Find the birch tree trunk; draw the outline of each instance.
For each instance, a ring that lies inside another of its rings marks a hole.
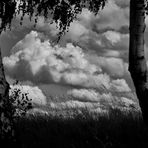
[[[130,37],[129,56],[129,70],[135,86],[136,92],[139,102],[143,116],[144,121],[148,126],[148,92],[147,75],[148,75],[146,62],[144,50],[144,33],[146,25],[145,24],[145,0],[130,0]]]
[[[9,85],[6,80],[4,70],[2,59],[1,51],[1,47],[0,50],[0,142],[2,142],[2,140],[7,148],[7,143],[9,146],[9,142],[14,138],[14,130],[13,115],[12,117],[13,111],[13,107],[11,102],[9,98]],[[14,13],[11,8],[12,8],[16,5],[9,5],[10,1],[7,3],[3,1],[0,4],[0,36],[4,28],[6,23],[10,21],[11,18],[12,20],[13,13]],[[4,25],[3,22],[3,18],[4,18]],[[16,4],[15,1],[14,3]],[[9,11],[10,13],[8,13]],[[9,14],[11,13],[11,15]]]
[[[3,63],[2,64],[1,48],[0,51],[0,140],[7,141],[5,144],[9,142],[10,139],[11,141],[14,134],[13,127],[12,110],[11,112],[12,108],[12,105],[9,99],[9,84],[7,82],[5,77]]]

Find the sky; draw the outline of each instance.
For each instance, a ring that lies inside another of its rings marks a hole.
[[[130,99],[135,99],[134,87],[128,69],[128,59],[129,37],[129,0],[109,0],[104,9],[96,16],[84,8],[82,12],[78,17],[71,25],[68,32],[63,36],[57,45],[53,44],[53,42],[57,37],[58,31],[55,24],[50,24],[50,18],[45,21],[43,16],[39,18],[36,28],[34,28],[34,21],[30,22],[26,15],[22,26],[19,25],[20,16],[17,16],[12,23],[12,29],[2,33],[0,37],[0,45],[2,49],[3,61],[8,82],[11,84],[17,79],[22,85],[22,90],[30,92],[32,98],[37,101],[38,104],[46,104],[50,99],[50,101],[59,96],[72,96],[76,104],[86,103],[100,103],[101,99],[111,100],[111,98],[115,98],[117,100],[124,101]],[[148,60],[148,29],[145,30],[145,50],[146,57]],[[61,97],[57,102],[69,101],[69,97]],[[148,26],[148,20],[146,17],[146,23]]]

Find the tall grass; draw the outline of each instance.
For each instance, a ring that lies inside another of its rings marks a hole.
[[[143,121],[139,112],[123,112],[117,109],[111,109],[107,114],[93,113],[90,112],[86,109],[77,110],[76,108],[71,110],[65,110],[64,114],[60,111],[56,110],[51,113],[43,115],[39,114],[31,115],[24,117],[18,119],[16,123],[17,143],[18,148],[125,148],[129,147],[140,148],[148,148],[148,128],[144,125]],[[69,116],[65,116],[66,113]]]

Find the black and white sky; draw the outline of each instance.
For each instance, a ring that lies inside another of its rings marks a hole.
[[[104,9],[96,16],[84,8],[83,11],[71,25],[68,32],[61,39],[57,46],[51,43],[56,39],[58,31],[55,24],[50,24],[50,18],[45,21],[43,16],[39,18],[36,28],[34,28],[34,22],[30,22],[27,16],[25,16],[22,27],[19,24],[20,16],[13,20],[11,31],[3,32],[0,38],[0,43],[2,50],[3,60],[6,72],[7,79],[11,84],[16,79],[20,81],[24,85],[23,90],[30,91],[31,96],[40,102],[39,99],[43,99],[43,103],[46,104],[46,100],[51,96],[71,95],[75,97],[77,101],[98,102],[102,98],[109,98],[114,97],[127,99],[129,98],[133,98],[134,94],[134,88],[128,70],[128,59],[129,37],[129,0],[109,0]],[[146,58],[148,58],[148,29],[146,29],[145,36],[145,40]],[[146,23],[148,26],[148,20],[146,17]]]

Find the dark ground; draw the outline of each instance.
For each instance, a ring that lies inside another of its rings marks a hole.
[[[38,115],[21,118],[17,121],[16,125],[17,143],[15,147],[24,148],[129,148],[127,147],[134,148],[148,148],[148,129],[146,125],[142,122],[141,114],[136,112],[134,113],[124,113],[118,110],[111,110],[108,115],[95,114],[91,114],[87,111],[83,111],[83,114],[77,114],[73,117],[69,117],[65,118],[61,115],[55,116],[51,116],[46,115],[44,116]]]

